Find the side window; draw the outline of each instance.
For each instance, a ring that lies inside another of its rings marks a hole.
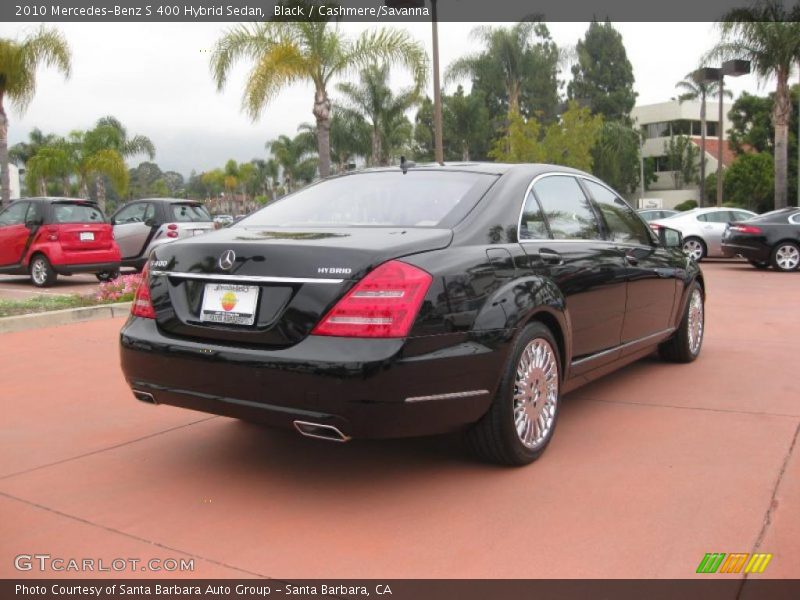
[[[733,211],[734,219],[734,220],[739,221],[743,221],[751,219],[753,216],[752,214],[740,211]]]
[[[649,229],[638,215],[624,201],[606,187],[585,179],[584,183],[599,207],[607,226],[612,242],[650,245],[652,241]]]
[[[701,222],[709,222],[710,220],[709,218],[710,214],[708,213],[702,213],[704,214],[697,215],[696,219]]]
[[[16,202],[10,206],[0,214],[0,226],[19,225],[25,223],[25,216],[28,208],[29,202]]]
[[[149,205],[148,203],[137,203],[124,208],[115,216],[115,224],[121,225],[119,224],[142,223],[145,219],[145,213]]]
[[[550,236],[545,223],[541,208],[536,198],[533,193],[529,193],[526,199],[522,214],[519,231],[519,240],[544,239],[549,239]]]
[[[144,221],[151,220],[149,219],[154,219],[155,213],[155,207],[153,203],[148,203],[147,202],[146,207],[144,214]]]
[[[538,181],[534,186],[534,190],[543,210],[553,238],[558,239],[600,239],[597,218],[581,188],[575,178],[570,176],[549,176]]]
[[[39,202],[31,202],[25,218],[25,222],[29,222],[42,223],[43,219],[43,205]]]

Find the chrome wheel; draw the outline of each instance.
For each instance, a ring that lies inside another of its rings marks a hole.
[[[31,276],[34,281],[37,285],[42,285],[46,282],[47,278],[47,266],[43,258],[36,258],[33,262],[31,269]]]
[[[691,295],[688,313],[688,327],[689,349],[693,356],[699,352],[703,337],[704,329],[704,310],[702,294],[699,289],[695,289]]]
[[[522,353],[517,366],[514,385],[513,408],[515,427],[519,439],[526,448],[534,450],[546,441],[553,427],[557,407],[559,382],[558,364],[554,349],[546,339],[536,338],[530,341]]]
[[[696,261],[702,260],[705,252],[703,244],[700,240],[696,239],[689,239],[684,242],[683,247],[684,252],[691,258]]]
[[[785,271],[790,271],[796,269],[800,263],[800,251],[794,244],[786,244],[778,247],[775,252],[775,262],[778,268]]]

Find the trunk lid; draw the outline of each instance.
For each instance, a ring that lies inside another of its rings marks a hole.
[[[266,347],[284,347],[293,345],[305,338],[316,324],[353,284],[376,266],[388,260],[447,247],[453,238],[450,229],[376,227],[359,227],[314,229],[244,227],[238,226],[175,242],[157,248],[150,260],[152,298],[160,328],[176,336]],[[235,301],[247,313],[252,313],[252,325],[204,321],[203,308],[217,310],[224,319],[226,302],[212,304],[229,292],[227,307]]]

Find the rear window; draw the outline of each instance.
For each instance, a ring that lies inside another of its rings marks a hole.
[[[796,208],[789,207],[781,209],[775,210],[752,217],[752,221],[771,223],[784,223],[788,221],[793,214],[800,214],[800,213],[796,212]],[[798,219],[794,219],[795,223]]]
[[[397,172],[379,172],[350,175],[324,181],[306,188],[262,209],[238,224],[242,226],[293,227],[366,226],[415,227],[437,227],[457,220],[467,212],[495,180],[495,176],[482,173],[410,170],[405,176],[398,168]]]
[[[172,221],[177,222],[211,222],[212,218],[203,205],[192,204],[171,204]]]
[[[96,207],[90,204],[82,203],[58,203],[53,205],[53,223],[99,223],[106,222],[103,213]]]

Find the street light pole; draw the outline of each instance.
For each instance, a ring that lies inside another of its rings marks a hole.
[[[443,164],[443,136],[442,113],[442,104],[440,84],[439,59],[438,30],[437,7],[437,0],[431,0],[432,10],[432,41],[433,63],[434,103],[434,121],[435,161],[440,164]]]
[[[724,128],[723,124],[724,112],[723,104],[724,100],[724,69],[720,71],[718,92],[719,96],[718,124],[717,128],[718,140],[718,159],[716,183],[717,184],[716,197],[716,207],[722,206],[723,196],[723,155],[724,133]]]

